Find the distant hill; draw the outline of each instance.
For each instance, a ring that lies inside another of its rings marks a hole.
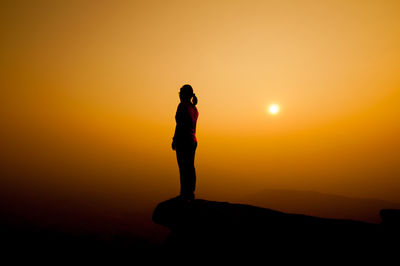
[[[374,223],[380,223],[381,219],[378,212],[382,209],[400,209],[400,203],[395,203],[378,199],[356,198],[328,194],[312,191],[283,190],[274,189],[266,189],[257,193],[244,196],[238,199],[239,202],[249,204],[266,208],[270,208],[285,212],[298,213],[315,216],[329,218],[359,220]]]

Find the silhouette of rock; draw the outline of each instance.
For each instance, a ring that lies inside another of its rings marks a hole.
[[[173,198],[159,204],[155,209],[153,215],[153,221],[170,229],[171,231],[164,244],[166,250],[174,251],[178,250],[195,251],[202,254],[225,250],[231,252],[258,252],[267,253],[271,256],[287,256],[287,254],[303,254],[316,253],[335,256],[361,255],[368,256],[369,251],[378,252],[385,248],[382,244],[386,235],[390,235],[393,231],[384,231],[393,227],[384,227],[380,224],[369,223],[360,221],[322,218],[298,214],[291,214],[249,205],[210,201],[198,199],[190,202],[183,201],[177,198]],[[398,219],[399,210],[393,211],[382,211],[384,218],[389,220]],[[387,221],[386,224],[393,224]]]
[[[383,230],[388,238],[395,238],[399,239],[400,235],[400,210],[390,209],[385,209],[380,211],[380,215],[382,219],[382,222]]]
[[[300,213],[313,216],[337,219],[347,219],[356,220],[374,223],[381,223],[380,210],[385,209],[400,209],[400,203],[371,198],[360,198],[336,195],[312,191],[308,191],[281,189],[264,189],[259,192],[243,196],[239,196],[233,200],[237,202],[273,209],[288,213]]]

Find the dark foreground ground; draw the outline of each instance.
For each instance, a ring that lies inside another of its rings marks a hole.
[[[102,220],[98,230],[87,231],[82,229],[87,227],[63,228],[50,225],[38,226],[33,223],[25,222],[17,217],[3,214],[0,225],[1,257],[10,259],[14,262],[23,261],[40,261],[58,264],[62,262],[103,262],[107,260],[113,264],[120,262],[127,264],[136,264],[144,259],[148,265],[163,260],[171,260],[185,264],[190,264],[199,260],[212,261],[217,258],[227,261],[234,261],[240,259],[258,258],[267,261],[312,261],[323,264],[332,260],[339,261],[351,259],[358,261],[381,260],[391,257],[396,257],[400,249],[400,211],[391,209],[381,210],[380,215],[383,220],[380,224],[351,220],[322,218],[304,215],[287,213],[249,205],[210,201],[198,199],[191,202],[187,202],[175,198],[159,203],[153,214],[153,222],[169,230],[160,242],[150,242],[126,229],[114,218],[108,220],[96,215],[88,223],[93,227],[98,220]],[[107,233],[98,233],[106,227]],[[322,261],[314,261],[322,256]],[[130,225],[124,220],[128,229]]]

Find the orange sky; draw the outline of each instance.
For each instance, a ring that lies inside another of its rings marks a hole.
[[[170,148],[175,125],[174,119],[180,86],[187,83],[192,85],[199,100],[198,145],[196,156],[197,194],[204,198],[229,200],[231,195],[256,192],[264,188],[285,188],[318,191],[350,196],[379,198],[400,202],[400,74],[400,2],[395,0],[361,1],[103,1],[20,1],[1,5],[1,68],[4,75],[1,79],[1,133],[3,185],[13,183],[13,189],[40,186],[49,191],[82,191],[102,196],[145,197],[158,201],[177,194],[179,189],[178,169],[175,154]],[[265,108],[272,102],[280,104],[280,113],[274,117],[266,113]]]

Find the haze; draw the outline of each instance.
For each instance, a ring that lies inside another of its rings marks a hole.
[[[347,196],[375,198],[400,202],[400,106],[400,1],[231,1],[51,1],[23,1],[2,4],[1,87],[1,152],[2,190],[15,194],[33,190],[83,197],[96,197],[106,202],[117,201],[127,206],[140,205],[144,202],[155,203],[179,194],[179,175],[175,154],[171,148],[179,88],[187,83],[192,85],[198,98],[199,119],[197,126],[198,147],[196,155],[197,197],[215,200],[232,200],[235,196],[254,193],[266,188],[308,190]],[[269,115],[265,110],[272,102],[280,106],[278,115]]]

